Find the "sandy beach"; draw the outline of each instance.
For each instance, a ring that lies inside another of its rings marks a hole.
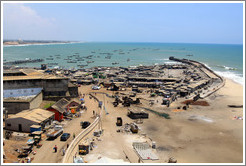
[[[180,163],[239,163],[243,162],[243,120],[234,119],[234,117],[243,117],[243,108],[231,108],[226,105],[232,104],[241,105],[243,104],[243,86],[227,79],[224,87],[204,100],[208,102],[210,106],[198,106],[192,105],[188,110],[179,112],[171,112],[180,104],[172,104],[170,108],[166,108],[166,106],[153,106],[151,109],[170,114],[171,119],[166,119],[155,114],[149,112],[149,119],[145,119],[143,124],[139,124],[141,131],[139,135],[120,133],[115,132],[118,128],[114,122],[118,116],[122,117],[124,123],[129,123],[133,121],[127,115],[127,108],[122,106],[114,107],[111,103],[109,98],[106,105],[109,115],[103,114],[103,125],[104,133],[102,137],[102,141],[98,143],[97,148],[84,158],[87,159],[95,158],[95,156],[105,156],[111,158],[118,159],[120,158],[128,161],[125,157],[124,148],[131,148],[133,140],[139,140],[146,134],[148,138],[149,138],[157,143],[157,153],[160,160],[144,162],[154,162],[163,163],[168,161],[169,157],[174,157]],[[86,92],[91,91],[89,86],[80,88],[82,92]],[[97,97],[105,100],[104,96],[98,94]],[[104,89],[99,90],[111,93],[113,93]]]

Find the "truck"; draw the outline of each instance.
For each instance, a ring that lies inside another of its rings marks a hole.
[[[56,125],[54,128],[49,131],[46,135],[48,138],[49,139],[55,139],[56,138],[63,133],[63,127],[59,125]]]
[[[118,126],[122,126],[122,118],[121,117],[117,117],[117,120],[116,125]]]

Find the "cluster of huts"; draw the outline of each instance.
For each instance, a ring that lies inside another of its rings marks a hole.
[[[44,109],[37,108],[33,109],[23,110],[20,112],[9,117],[9,118],[5,119],[5,129],[8,130],[23,132],[29,132],[45,130],[45,129],[49,128],[53,121],[57,121],[61,122],[64,118],[70,114],[75,114],[80,111],[81,105],[81,101],[74,99],[68,100],[64,98],[60,99],[60,100]]]
[[[63,119],[64,113],[73,113],[77,111],[81,103],[77,100],[73,98],[78,98],[78,86],[72,83],[69,78],[52,73],[48,73],[45,71],[33,69],[18,69],[13,70],[4,70],[3,75],[3,101],[4,113],[5,129],[10,130],[28,132],[35,129],[33,129],[34,126],[38,130],[43,130],[47,125],[52,123],[53,120],[61,121]],[[52,105],[45,110],[39,108],[44,99],[48,100],[58,101]]]

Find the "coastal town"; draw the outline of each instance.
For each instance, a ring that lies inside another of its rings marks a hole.
[[[170,64],[143,65],[128,67],[106,67],[102,66],[72,70],[66,69],[50,69],[47,64],[42,64],[40,68],[22,67],[17,68],[11,67],[4,68],[3,75],[3,158],[5,163],[140,163],[212,162],[220,162],[225,160],[238,162],[242,161],[242,140],[243,104],[241,87],[235,87],[234,91],[227,87],[236,86],[229,80],[222,77],[200,62],[189,59],[179,59],[172,56],[168,58],[176,64]],[[206,158],[192,157],[197,154],[204,155]],[[217,153],[220,157],[214,158],[211,152]],[[215,150],[214,146],[218,146],[220,150]],[[201,150],[206,146],[208,150]],[[219,143],[220,138],[224,138]]]

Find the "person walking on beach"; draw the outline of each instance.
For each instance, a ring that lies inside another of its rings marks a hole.
[[[75,139],[75,133],[73,133],[73,139]]]
[[[68,143],[67,146],[67,150],[69,146],[69,145]]]
[[[53,147],[55,154],[57,151],[57,146],[56,144],[54,148]]]

